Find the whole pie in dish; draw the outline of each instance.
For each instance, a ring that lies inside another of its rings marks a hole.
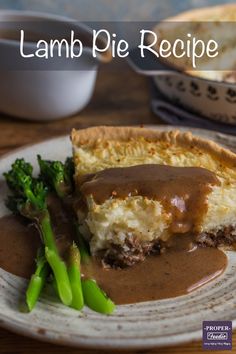
[[[71,135],[75,167],[75,177],[77,194],[75,205],[82,235],[89,241],[92,254],[102,255],[104,263],[116,266],[127,266],[144,259],[146,255],[152,252],[161,252],[167,247],[173,236],[180,237],[184,234],[194,235],[195,242],[204,246],[233,248],[236,240],[236,155],[213,142],[196,137],[189,133],[182,133],[178,131],[171,131],[165,132],[141,128],[121,127],[95,127],[82,130],[73,130]]]

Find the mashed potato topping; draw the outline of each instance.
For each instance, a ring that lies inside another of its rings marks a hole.
[[[236,155],[214,143],[197,138],[188,133],[170,132],[166,133],[136,128],[102,128],[92,128],[87,130],[88,137],[86,141],[86,131],[72,133],[72,139],[74,150],[74,156],[76,168],[76,180],[85,174],[92,173],[113,167],[123,167],[146,164],[160,164],[183,167],[203,167],[215,173],[221,183],[212,187],[207,199],[208,205],[207,211],[202,220],[200,232],[209,233],[216,233],[228,226],[235,226],[236,222]],[[94,253],[98,250],[109,248],[112,243],[125,247],[125,238],[135,236],[141,243],[159,239],[165,241],[170,237],[168,229],[172,216],[166,212],[160,202],[139,196],[133,196],[122,199],[109,199],[101,204],[96,204],[92,196],[86,197],[87,213],[78,211],[81,229],[85,236],[91,240],[91,248]]]
[[[88,239],[91,239],[91,249],[94,253],[98,250],[109,248],[112,243],[119,245],[124,244],[125,238],[130,235],[138,238],[142,242],[151,241],[155,239],[160,239],[165,241],[171,236],[167,231],[172,217],[165,212],[160,202],[141,197],[130,197],[123,200],[109,200],[101,205],[96,204],[91,196],[87,199],[88,213],[85,218],[80,219],[83,225],[82,229],[86,235]],[[214,187],[208,199],[208,211],[203,220],[201,231],[208,232],[213,232],[222,229],[228,225],[236,226],[236,186],[232,189],[223,190],[219,187]]]

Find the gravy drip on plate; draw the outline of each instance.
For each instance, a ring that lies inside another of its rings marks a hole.
[[[84,277],[92,277],[96,279],[98,283],[113,300],[118,304],[124,304],[168,298],[186,294],[201,286],[219,276],[225,269],[227,265],[227,256],[221,251],[214,248],[201,248],[196,246],[191,235],[183,235],[179,234],[172,238],[169,242],[166,252],[160,255],[151,255],[147,257],[145,261],[124,269],[107,269],[103,267],[100,259],[94,258],[90,267],[82,266],[82,272]],[[13,274],[27,278],[32,274],[34,267],[34,259],[38,248],[40,244],[40,240],[36,229],[28,226],[21,219],[14,216],[6,216],[0,219],[0,267]],[[60,218],[61,226],[56,228],[57,241],[60,246],[61,254],[65,254],[68,246],[71,243],[72,235],[71,223],[60,209],[57,202],[54,200],[54,219]]]
[[[122,269],[109,269],[103,268],[100,259],[94,259],[93,267],[89,269],[83,268],[85,276],[92,276],[96,279],[98,283],[113,300],[117,304],[125,304],[169,298],[187,294],[207,283],[222,274],[227,265],[227,257],[221,250],[214,248],[202,248],[198,247],[194,244],[191,235],[177,235],[172,239],[166,252],[160,255],[149,255],[143,262],[135,264],[134,266]]]

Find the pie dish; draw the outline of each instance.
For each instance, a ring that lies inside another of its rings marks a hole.
[[[161,251],[167,244],[173,234],[194,233],[196,242],[206,246],[233,248],[236,240],[236,155],[213,142],[194,136],[188,132],[171,131],[165,132],[141,128],[119,127],[96,127],[78,131],[73,130],[71,136],[73,148],[75,167],[75,177],[78,194],[78,200],[75,204],[81,231],[84,237],[90,241],[90,247],[93,254],[104,251],[104,259],[120,265],[131,265],[138,260],[142,260],[150,251],[157,249]],[[166,191],[163,195],[150,196],[141,191],[140,180],[145,180],[150,186],[155,183]],[[131,185],[129,193],[122,195],[122,191],[126,188],[130,178],[129,171],[125,181],[118,178],[125,171],[135,170],[136,184]],[[111,183],[110,178],[104,171],[109,171],[117,178],[102,200],[99,200],[99,192]],[[171,175],[160,186],[160,175],[167,175],[163,168],[168,168]],[[120,185],[112,192],[117,181]],[[181,216],[176,217],[176,210]]]
[[[169,37],[171,43],[177,38],[183,36],[185,40],[189,30],[198,39],[200,30],[200,36],[209,39],[217,38],[224,49],[220,55],[208,62],[203,61],[204,71],[200,66],[194,70],[189,66],[189,63],[181,59],[173,60],[173,56],[166,58],[157,58],[153,53],[146,51],[145,58],[140,58],[140,50],[138,47],[131,51],[128,60],[131,66],[137,73],[152,77],[154,84],[157,88],[159,93],[176,105],[202,117],[223,123],[235,125],[236,121],[235,110],[236,97],[235,78],[235,39],[232,35],[235,31],[235,4],[225,4],[223,5],[191,10],[191,11],[181,13],[174,17],[167,18],[154,27],[153,31],[157,33],[158,39],[157,46],[153,48],[158,54],[159,50],[159,40]],[[153,41],[153,36],[146,40]],[[154,99],[152,104],[155,105]],[[221,22],[217,22],[220,18]]]
[[[175,58],[173,55],[163,58],[164,62],[174,66],[178,69],[191,75],[211,80],[235,83],[235,68],[236,62],[235,39],[231,34],[235,32],[236,10],[236,4],[227,4],[225,5],[215,6],[192,10],[181,13],[176,16],[168,18],[156,26],[153,30],[158,35],[158,41],[155,48],[158,48],[159,44],[162,39],[166,39],[173,43],[178,38],[185,40],[188,33],[190,33],[192,38],[194,37],[198,39],[203,40],[206,46],[208,41],[214,39],[218,44],[218,55],[214,57],[210,57],[206,55],[197,60],[197,68],[193,69],[191,61],[191,54],[188,58],[186,55]],[[153,42],[153,37],[149,36],[149,41]]]

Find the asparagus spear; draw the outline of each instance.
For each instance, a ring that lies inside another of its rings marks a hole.
[[[44,160],[38,155],[38,161],[40,169],[40,175],[43,180],[55,191],[59,198],[63,199],[73,192],[74,186],[73,180],[74,170],[74,166],[72,158],[67,158],[64,164],[59,161],[52,161]],[[82,280],[82,287],[84,299],[86,305],[95,311],[106,314],[112,313],[115,308],[115,305],[99,287],[95,280],[91,279]],[[86,264],[91,266],[91,257],[87,248],[84,240],[79,231],[79,227],[77,221],[75,220],[76,235],[77,237],[76,239],[78,243],[82,264]]]
[[[47,277],[49,274],[49,267],[47,263],[47,261],[44,254],[44,249],[40,248],[37,255],[36,262],[36,269],[34,274],[32,275],[26,291],[26,303],[29,311],[32,311],[41,293],[41,292],[45,285]]]
[[[12,211],[21,215],[35,222],[40,230],[45,248],[45,256],[49,264],[53,271],[55,277],[60,298],[65,305],[70,305],[72,301],[72,293],[66,266],[60,257],[56,244],[51,224],[50,215],[47,206],[46,199],[48,191],[47,187],[45,186],[43,182],[33,178],[32,174],[33,170],[32,166],[23,159],[17,159],[12,165],[11,170],[4,174],[5,179],[12,194],[5,203]],[[33,283],[31,286],[31,294],[32,290]]]

